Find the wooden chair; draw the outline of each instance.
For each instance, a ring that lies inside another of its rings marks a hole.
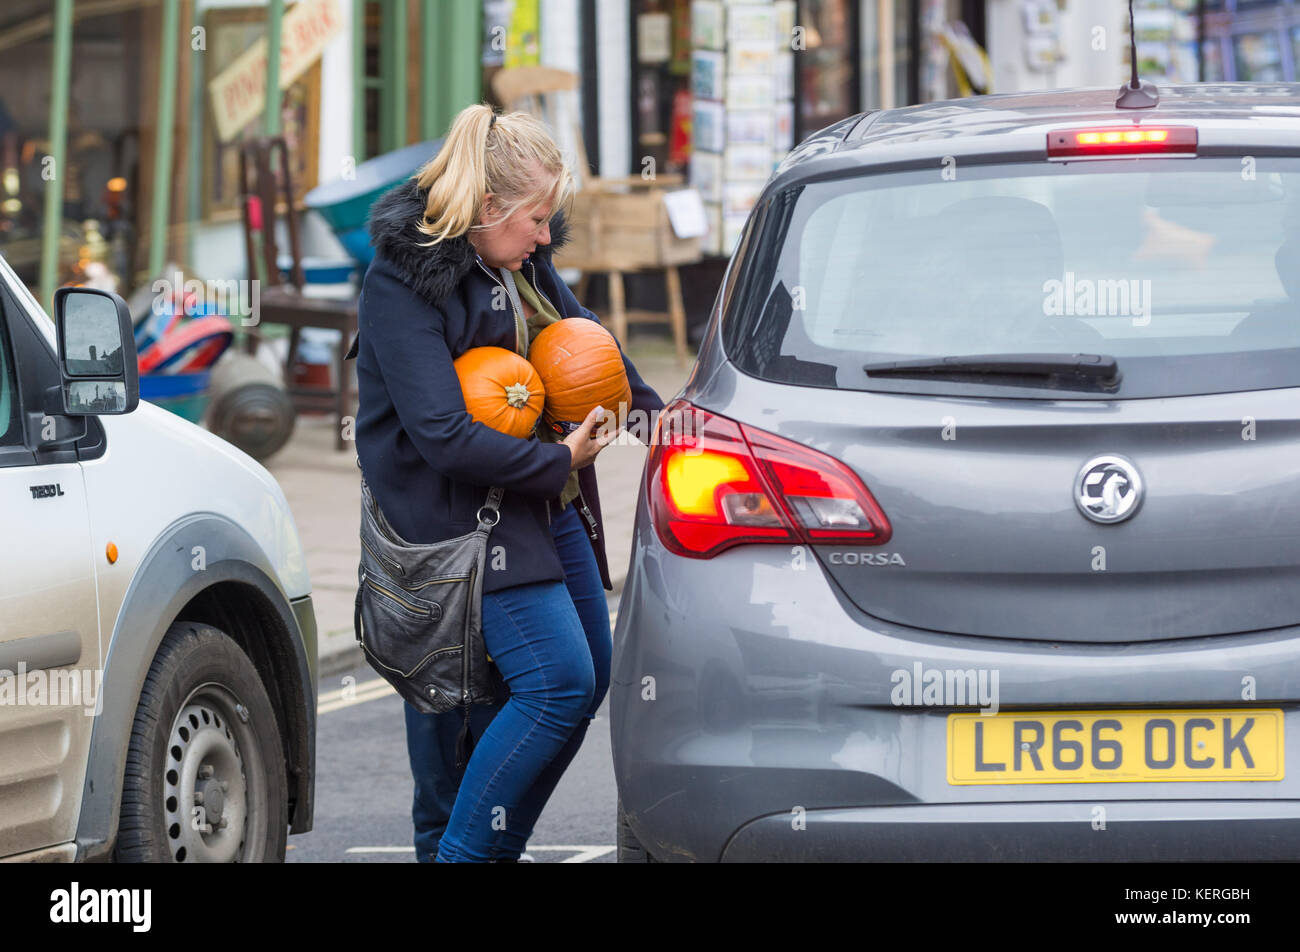
[[[574,173],[579,188],[569,246],[555,253],[555,266],[582,272],[576,295],[583,300],[592,274],[606,273],[609,282],[611,331],[626,348],[629,323],[668,324],[672,329],[678,366],[687,366],[687,330],[678,265],[700,260],[699,239],[674,239],[661,201],[665,187],[684,184],[680,174],[664,174],[647,181],[638,175],[615,178],[592,177],[578,121],[576,95],[580,78],[574,73],[548,67],[526,66],[501,70],[492,78],[493,94],[508,108],[525,110],[546,122],[556,136],[562,150],[570,151],[576,158]],[[662,270],[666,284],[667,312],[626,309],[623,274]]]
[[[283,372],[287,391],[297,410],[313,411],[332,410],[335,415],[335,450],[344,450],[343,420],[351,408],[350,370],[343,358],[357,328],[357,299],[335,299],[304,295],[306,280],[303,271],[298,222],[293,206],[294,191],[287,143],[282,136],[249,140],[241,149],[239,172],[242,214],[250,279],[260,280],[260,318],[257,325],[246,329],[245,347],[250,354],[255,353],[261,340],[260,327],[267,324],[278,324],[290,327],[289,347]],[[294,387],[291,369],[297,351],[302,328],[337,329],[339,337],[334,363],[335,384],[329,388]],[[283,200],[292,262],[288,282],[283,279],[278,263],[276,226],[279,200]],[[280,180],[274,172],[278,152]]]

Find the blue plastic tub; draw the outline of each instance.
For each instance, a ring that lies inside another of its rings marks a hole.
[[[363,225],[361,227],[337,234],[337,237],[347,252],[357,260],[363,268],[368,267],[374,253],[367,227]]]
[[[204,371],[187,374],[146,374],[139,377],[140,398],[170,411],[196,424],[202,421],[209,399],[208,388],[212,371]]]
[[[308,192],[304,199],[306,206],[318,212],[335,233],[348,252],[365,268],[373,256],[366,225],[371,205],[386,191],[412,175],[440,149],[443,139],[437,139],[409,146],[365,161],[355,168],[355,178],[338,179],[319,186]]]

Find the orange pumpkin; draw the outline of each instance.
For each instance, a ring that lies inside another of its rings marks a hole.
[[[595,321],[585,318],[574,317],[563,319],[548,326],[537,335],[529,349],[529,361],[536,369],[545,390],[545,416],[551,422],[582,422],[590,411],[598,405],[615,414],[628,412],[631,402],[631,392],[620,350],[613,336]]]
[[[486,346],[469,349],[453,362],[458,376],[467,409],[474,420],[509,435],[521,438],[528,437],[544,407],[545,391],[538,374],[527,360],[512,351],[503,348]]]

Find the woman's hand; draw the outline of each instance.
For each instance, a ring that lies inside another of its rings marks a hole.
[[[593,431],[605,417],[606,412],[602,407],[598,406],[591,410],[579,428],[565,438],[562,442],[569,448],[571,455],[571,471],[582,468],[593,462],[597,455],[613,438],[614,434],[608,433],[593,436]]]

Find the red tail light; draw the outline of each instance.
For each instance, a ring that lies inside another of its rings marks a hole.
[[[1162,126],[1128,125],[1121,126],[1060,130],[1047,133],[1047,149],[1049,157],[1081,157],[1132,154],[1175,153],[1196,154],[1198,140],[1197,128],[1189,126]]]
[[[663,544],[676,554],[705,559],[732,546],[747,543],[812,543],[881,545],[889,540],[892,530],[885,515],[860,479],[844,464],[821,452],[678,401],[661,414],[647,465],[647,496],[655,527]]]

